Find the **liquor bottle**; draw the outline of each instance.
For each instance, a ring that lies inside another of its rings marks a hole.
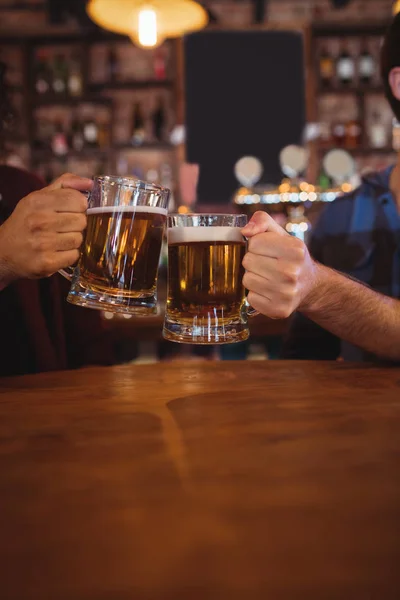
[[[87,147],[97,147],[98,145],[99,128],[93,116],[89,115],[85,119],[83,123],[83,133],[84,145]]]
[[[372,122],[370,126],[369,133],[369,143],[372,148],[376,149],[380,148],[384,148],[388,146],[388,133],[387,129],[381,119],[380,113],[377,111],[375,111],[372,116]]]
[[[352,57],[348,50],[347,44],[344,44],[341,52],[337,59],[336,67],[337,77],[342,86],[348,86],[354,82],[355,74],[355,64],[354,57]]]
[[[362,138],[362,129],[360,124],[356,119],[349,121],[346,125],[345,142],[345,146],[350,149],[358,148],[361,144]]]
[[[53,73],[52,88],[55,93],[60,95],[67,93],[68,78],[69,80],[68,71],[68,65],[64,56],[59,53],[55,58],[53,66]]]
[[[156,140],[160,142],[164,141],[165,133],[165,128],[166,120],[165,107],[162,99],[160,99],[153,113],[151,118],[153,130],[153,135]]]
[[[324,47],[321,52],[319,59],[319,72],[321,83],[323,87],[332,87],[333,82],[335,74],[335,64],[333,56],[330,53],[327,47]]]
[[[70,65],[68,81],[68,93],[74,97],[78,97],[82,95],[83,89],[83,81],[80,63],[78,57],[74,56],[71,61]]]
[[[358,64],[358,73],[360,82],[365,85],[370,85],[372,81],[375,74],[376,68],[375,62],[374,58],[369,50],[367,40],[364,40],[363,43],[362,51],[359,57]]]
[[[108,50],[108,55],[107,59],[108,65],[108,80],[111,82],[115,82],[118,78],[119,67],[118,63],[118,59],[116,51],[115,46],[111,45]]]
[[[83,150],[85,143],[82,123],[76,115],[72,122],[71,126],[70,139],[71,139],[70,144],[71,148],[76,152],[80,152]]]
[[[154,69],[154,76],[156,80],[165,80],[166,76],[166,65],[165,54],[162,48],[158,48],[154,53],[154,61],[153,65]]]
[[[110,144],[110,127],[109,123],[102,122],[98,124],[98,144],[101,149],[103,149],[107,148]]]
[[[50,90],[51,73],[49,68],[48,57],[47,53],[44,49],[38,52],[37,58],[35,78],[35,89],[37,94],[42,95],[47,94]]]
[[[331,187],[331,183],[330,179],[324,170],[325,169],[322,169],[318,178],[317,184],[319,188],[323,191],[327,190]]]
[[[61,121],[56,123],[54,132],[51,143],[51,147],[54,154],[59,157],[63,157],[67,155],[68,149],[67,137],[64,131]]]
[[[135,103],[133,110],[132,123],[132,132],[131,141],[134,146],[139,146],[143,144],[145,140],[145,122],[140,105],[139,103]]]
[[[332,130],[332,135],[335,145],[340,147],[344,146],[346,137],[346,127],[342,122],[338,122],[333,125]]]

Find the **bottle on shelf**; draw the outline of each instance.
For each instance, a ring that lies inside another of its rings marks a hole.
[[[80,152],[83,150],[85,143],[83,131],[83,126],[81,121],[76,114],[73,119],[71,124],[70,139],[70,145],[72,149],[76,152]]]
[[[166,80],[166,62],[165,53],[163,48],[157,48],[154,53],[154,60],[153,64],[154,70],[154,76],[156,80]]]
[[[59,95],[66,94],[67,90],[69,76],[68,69],[68,64],[65,57],[61,54],[57,54],[54,60],[53,67],[53,73],[52,86],[53,92]]]
[[[145,119],[144,119],[141,107],[139,103],[135,103],[133,108],[132,125],[132,134],[131,139],[132,145],[137,146],[142,145],[145,141]]]
[[[389,142],[388,137],[389,137],[387,129],[381,118],[380,112],[375,111],[372,116],[372,121],[369,130],[369,144],[371,148],[376,149],[384,148],[388,146]]]
[[[349,121],[346,125],[345,146],[350,149],[355,149],[360,147],[362,140],[362,128],[360,123],[355,119]]]
[[[336,66],[336,71],[338,80],[340,84],[344,86],[348,86],[354,83],[355,75],[355,62],[354,57],[350,54],[347,43],[344,42],[340,53],[337,59]]]
[[[341,147],[345,145],[346,133],[346,127],[344,123],[340,121],[335,123],[334,123],[332,127],[332,137],[335,145],[339,147]]]
[[[78,97],[82,95],[83,91],[83,81],[81,67],[79,57],[73,56],[71,60],[69,71],[68,82],[68,93],[74,97]]]
[[[364,38],[361,52],[358,61],[358,74],[360,82],[365,85],[371,85],[376,71],[376,66],[374,58],[369,49],[368,44],[368,40]]]
[[[328,190],[331,186],[331,181],[330,179],[324,170],[325,169],[322,169],[318,177],[317,184],[319,188],[323,191],[324,191]]]
[[[333,86],[335,74],[335,62],[333,57],[329,50],[328,46],[323,47],[319,57],[319,74],[322,87],[329,88]]]
[[[55,129],[54,126],[54,122],[45,118],[41,118],[36,120],[35,134],[33,144],[34,149],[43,150],[51,150],[51,147]]]
[[[110,146],[110,126],[108,122],[100,122],[102,123],[98,123],[98,144],[100,149],[104,149]]]
[[[110,45],[108,49],[107,63],[108,71],[108,79],[111,83],[117,81],[119,72],[119,65],[117,53],[114,45]]]
[[[98,147],[98,143],[99,129],[98,125],[94,117],[89,113],[84,120],[82,125],[84,143],[85,147],[94,148]]]
[[[151,118],[153,131],[153,135],[155,140],[159,142],[163,142],[165,138],[166,115],[165,106],[162,98],[160,98],[153,113]]]
[[[42,96],[49,93],[51,84],[51,71],[49,65],[49,58],[46,50],[40,50],[37,55],[37,59],[35,73],[35,89],[37,94]]]
[[[68,144],[66,135],[61,121],[58,121],[55,126],[54,133],[51,142],[51,147],[53,152],[55,156],[60,157],[65,157],[68,152]]]

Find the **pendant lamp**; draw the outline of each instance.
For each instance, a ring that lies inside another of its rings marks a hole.
[[[187,33],[199,30],[205,27],[208,21],[207,13],[201,5],[193,0],[90,0],[87,6],[87,12],[89,16],[96,24],[105,29],[113,32],[129,36],[135,44],[147,48],[153,48],[161,44],[165,38],[179,37]]]

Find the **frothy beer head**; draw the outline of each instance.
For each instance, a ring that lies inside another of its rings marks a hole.
[[[167,214],[167,209],[165,208],[149,206],[139,205],[134,206],[107,206],[91,208],[87,209],[87,215],[100,214],[105,213],[103,214],[137,213],[141,213],[154,214],[166,216]]]
[[[168,229],[168,244],[184,244],[200,242],[201,243],[244,243],[244,239],[240,227],[218,226],[212,227],[201,226],[197,227],[173,227]]]

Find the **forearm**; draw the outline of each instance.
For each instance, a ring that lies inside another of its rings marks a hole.
[[[313,289],[300,309],[303,314],[332,333],[345,340],[368,351],[386,358],[396,360],[400,359],[400,302],[395,299],[379,294],[359,283],[321,265],[317,265],[317,275]]]

